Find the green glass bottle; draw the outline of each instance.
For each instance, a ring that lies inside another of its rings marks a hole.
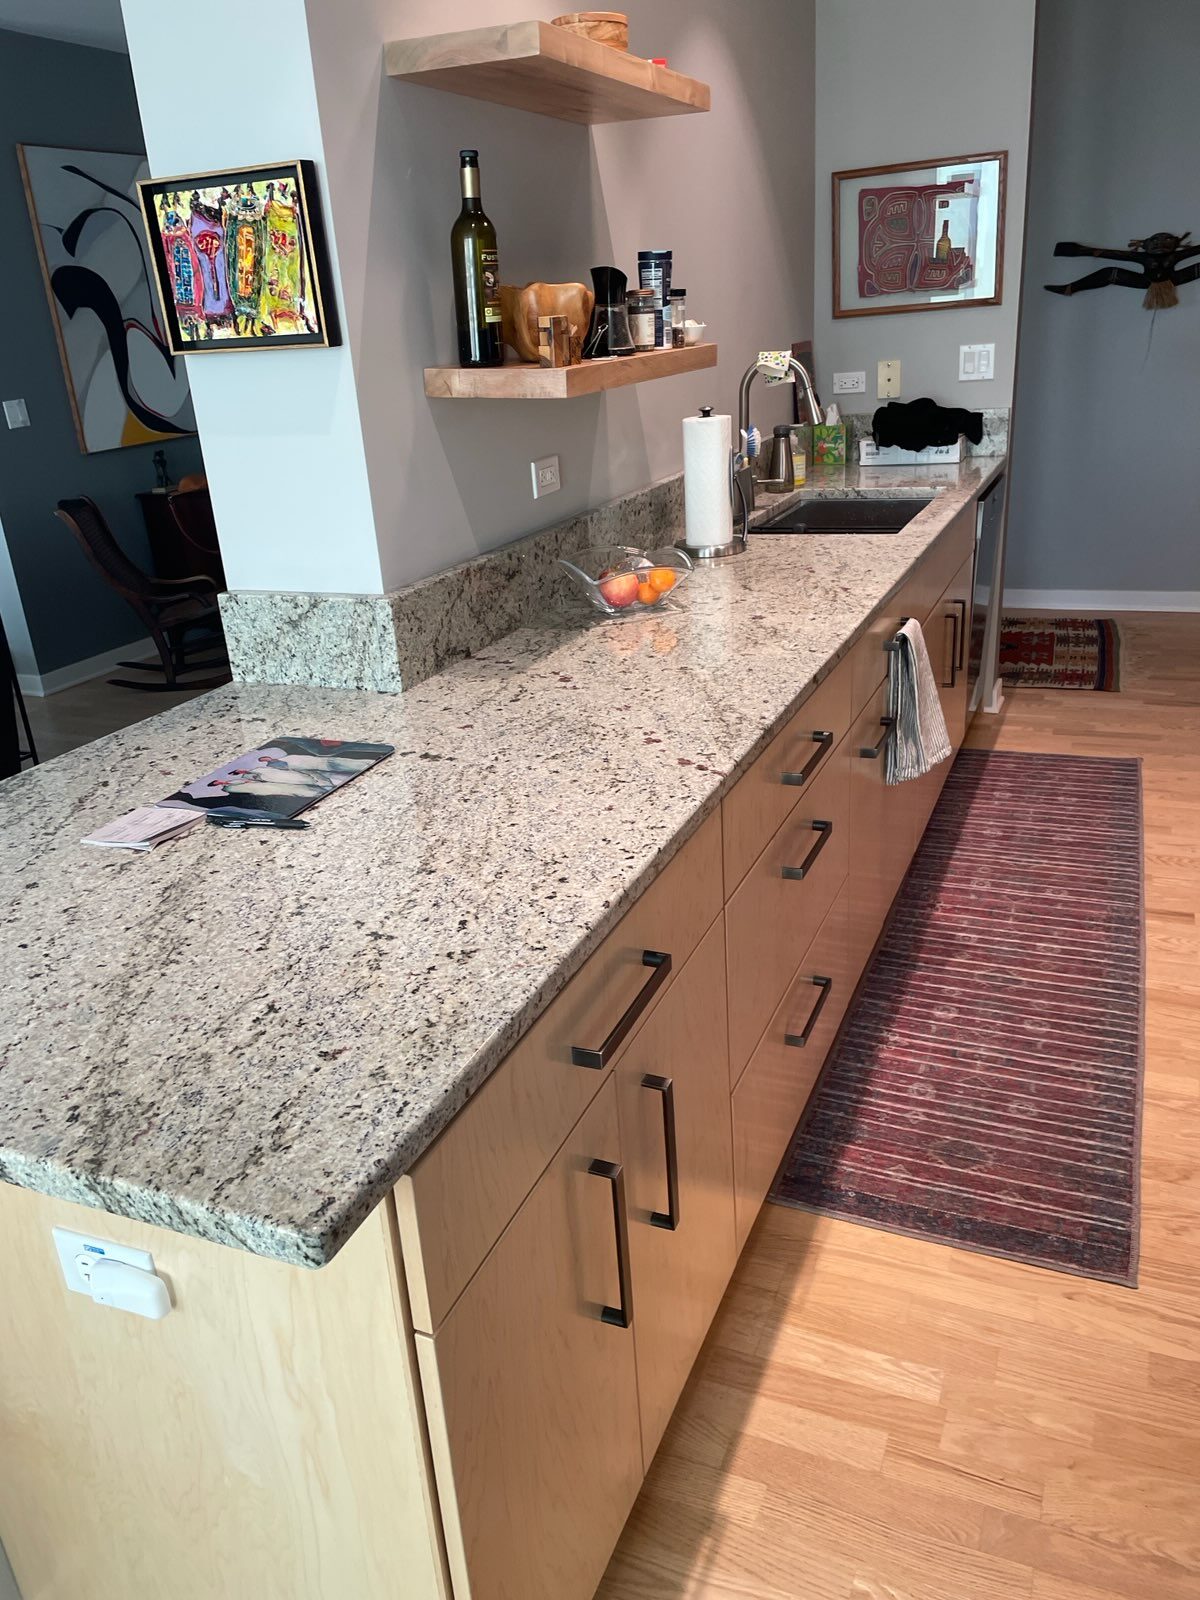
[[[451,241],[454,291],[460,365],[464,367],[489,367],[503,364],[503,348],[499,267],[496,230],[482,209],[477,150],[460,151],[462,209],[452,229]]]

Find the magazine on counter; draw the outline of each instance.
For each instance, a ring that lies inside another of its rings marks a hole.
[[[254,817],[266,814],[278,818],[292,818],[395,752],[393,746],[332,739],[285,737],[273,739],[189,783],[158,803],[161,807],[200,812],[212,812],[231,817]]]

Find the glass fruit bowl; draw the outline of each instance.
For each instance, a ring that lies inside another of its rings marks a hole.
[[[673,547],[645,550],[627,545],[585,550],[574,561],[560,556],[560,563],[595,607],[606,616],[615,617],[643,614],[668,605],[668,599],[693,569],[693,563],[686,553]]]

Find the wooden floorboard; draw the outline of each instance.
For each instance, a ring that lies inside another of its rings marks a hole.
[[[1123,616],[1122,693],[1015,690],[998,719],[977,718],[968,743],[981,748],[1142,757],[1143,761],[1148,978],[1140,1284],[1134,1291],[766,1205],[602,1586],[597,1600],[1044,1600],[1200,1600],[1200,925],[1200,616]]]

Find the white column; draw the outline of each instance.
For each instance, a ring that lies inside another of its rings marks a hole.
[[[350,347],[212,352],[185,356],[229,589],[334,594],[381,594],[382,577]],[[207,0],[202,12],[191,15],[160,0],[121,0],[151,174],[158,176],[200,173],[303,158],[315,160],[323,192],[325,164],[304,0],[275,0],[259,7],[241,0]],[[327,196],[320,197],[329,238],[335,301],[341,309],[337,248]]]

